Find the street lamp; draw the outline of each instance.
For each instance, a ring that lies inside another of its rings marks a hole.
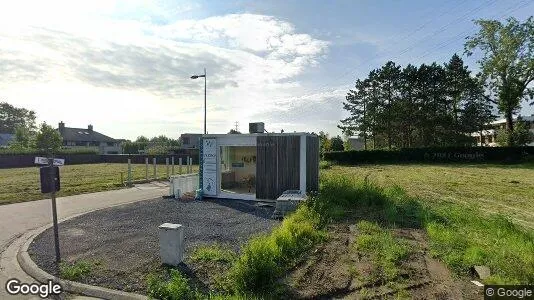
[[[207,86],[206,81],[206,68],[204,68],[204,74],[202,75],[195,75],[191,76],[191,79],[196,79],[202,77],[204,78],[205,85],[204,96],[204,134],[207,134],[206,127],[206,114],[207,116],[206,110],[207,112],[206,105],[206,90]]]

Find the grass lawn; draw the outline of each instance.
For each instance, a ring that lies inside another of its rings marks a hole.
[[[366,177],[371,181],[381,186],[400,186],[410,194],[426,201],[451,202],[463,205],[473,206],[487,213],[497,213],[505,215],[521,225],[534,229],[534,162],[522,164],[512,165],[478,164],[469,165],[461,164],[426,165],[417,164],[395,165],[364,165],[351,167],[345,166],[335,166],[322,172],[328,173],[351,176],[359,180]]]
[[[127,164],[84,164],[82,165],[69,165],[60,167],[61,191],[57,193],[57,197],[108,190],[118,189],[122,188],[120,172],[124,172],[124,181],[127,177]],[[48,194],[44,195],[40,193],[40,186],[39,171],[38,167],[30,167],[26,168],[0,169],[0,204],[4,204],[36,200],[46,198]],[[145,164],[132,164],[132,175],[134,180],[141,180],[145,178]],[[157,174],[162,180],[166,175],[166,165],[157,165]],[[153,166],[149,165],[149,178],[153,178]],[[198,172],[198,165],[194,165],[193,170]],[[178,174],[178,166],[175,166],[175,173]],[[182,173],[185,173],[185,166],[182,166]],[[169,166],[169,172],[171,172],[171,167]]]

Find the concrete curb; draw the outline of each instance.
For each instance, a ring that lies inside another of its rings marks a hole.
[[[28,254],[28,249],[30,245],[37,236],[52,226],[51,223],[25,233],[18,239],[25,240],[17,253],[17,260],[23,271],[40,283],[47,283],[48,280],[52,280],[61,285],[64,291],[91,297],[106,299],[134,300],[149,299],[148,297],[140,294],[132,293],[79,283],[74,281],[64,280],[50,274],[38,267]],[[153,199],[146,199],[127,203],[123,203],[93,210],[67,217],[61,220],[60,223],[76,217],[102,209],[133,203],[150,200]]]

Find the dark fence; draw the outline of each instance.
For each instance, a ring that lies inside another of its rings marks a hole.
[[[479,162],[516,163],[523,161],[529,157],[534,157],[534,147],[447,147],[425,148],[411,148],[395,150],[356,150],[350,151],[328,152],[323,155],[325,160],[348,165],[370,163],[395,163],[424,162],[428,163],[437,162],[441,163],[450,162],[463,162],[468,163]]]
[[[153,158],[156,158],[157,164],[166,164],[166,158],[169,158],[174,157],[176,166],[178,164],[179,158],[182,158],[182,162],[185,166],[187,156],[193,158],[193,164],[198,164],[199,156],[198,149],[187,149],[176,154],[162,155],[136,155],[132,154],[116,155],[79,154],[59,154],[54,157],[65,159],[65,165],[87,164],[106,163],[127,163],[128,159],[131,159],[131,162],[137,164],[145,164],[145,158],[149,158],[149,163],[153,164]],[[0,168],[9,168],[28,167],[35,166],[34,162],[35,156],[45,156],[43,155],[16,155],[0,154]]]

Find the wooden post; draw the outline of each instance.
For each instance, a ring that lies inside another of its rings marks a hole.
[[[174,164],[175,166],[174,157],[175,156],[171,157],[172,173],[170,174],[174,175],[175,173]]]
[[[149,161],[147,156],[145,159],[145,179],[148,183],[148,177]]]
[[[179,161],[179,173],[181,176],[182,172],[182,159],[180,156]]]
[[[132,174],[131,159],[128,159],[128,187],[131,187],[132,185]]]
[[[153,159],[153,177],[155,181],[157,178],[157,164],[156,166],[157,160],[155,156]]]
[[[171,178],[169,176],[169,159],[167,156],[166,161],[166,177],[167,179]]]

